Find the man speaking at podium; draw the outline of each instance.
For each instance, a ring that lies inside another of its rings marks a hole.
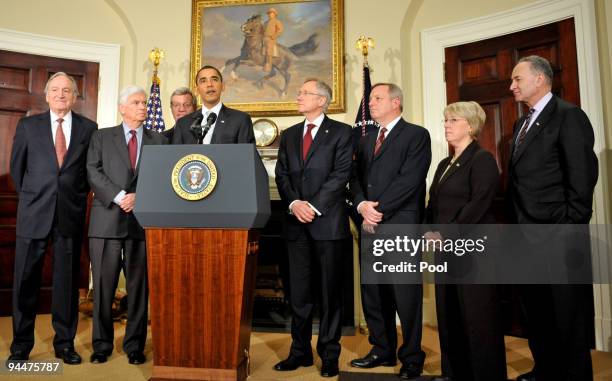
[[[274,369],[278,371],[290,371],[302,366],[311,366],[313,362],[311,343],[314,302],[317,298],[315,291],[320,289],[320,320],[317,352],[322,360],[321,377],[335,377],[338,373],[338,359],[340,354],[341,320],[341,300],[342,248],[343,240],[350,236],[344,193],[350,174],[352,161],[351,126],[329,119],[324,113],[331,99],[331,89],[324,82],[314,79],[307,79],[297,94],[298,111],[306,117],[305,121],[290,127],[282,134],[275,173],[276,181],[281,198],[288,206],[284,235],[287,240],[290,284],[290,300],[293,314],[291,331],[292,343],[288,358],[275,365]],[[315,279],[320,280],[320,287],[314,284]]]
[[[226,107],[220,101],[221,95],[225,88],[222,75],[217,68],[206,64],[197,72],[195,80],[198,92],[202,101],[202,108],[179,119],[176,125],[171,144],[224,144],[255,143],[255,139],[250,116],[244,112]]]

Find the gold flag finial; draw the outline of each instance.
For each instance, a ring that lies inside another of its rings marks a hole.
[[[367,59],[369,51],[369,49],[373,49],[374,47],[374,41],[372,38],[362,35],[357,39],[356,44],[356,49],[360,51],[364,58],[364,66],[368,66],[368,62]]]
[[[164,58],[165,54],[164,50],[163,50],[156,47],[150,51],[149,55],[149,59],[153,64],[154,66],[153,79],[158,85],[160,81],[157,75],[158,69],[159,63],[160,65],[160,60]]]

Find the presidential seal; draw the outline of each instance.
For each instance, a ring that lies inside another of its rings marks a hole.
[[[217,181],[217,172],[215,164],[206,156],[199,154],[190,154],[180,159],[175,165],[172,171],[171,178],[172,186],[176,194],[180,197],[187,200],[200,200],[208,196],[215,188]]]

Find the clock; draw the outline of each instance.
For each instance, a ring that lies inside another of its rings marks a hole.
[[[274,143],[279,134],[278,126],[271,120],[267,119],[257,119],[253,124],[253,128],[257,147],[265,147],[269,146]]]

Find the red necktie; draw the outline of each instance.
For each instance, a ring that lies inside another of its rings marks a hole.
[[[313,140],[312,137],[312,130],[317,126],[314,124],[307,124],[307,131],[303,138],[303,160],[305,161]]]
[[[65,136],[63,132],[62,124],[64,120],[61,118],[57,119],[58,124],[56,132],[55,141],[55,149],[58,165],[61,169],[67,151],[66,142]]]
[[[136,131],[131,129],[130,134],[132,135],[128,143],[128,151],[132,168],[133,169],[137,168],[136,167],[137,157],[137,153],[138,145]]]
[[[379,152],[382,145],[385,139],[385,135],[387,130],[385,127],[382,127],[380,131],[380,133],[375,145],[374,153],[375,157]]]

